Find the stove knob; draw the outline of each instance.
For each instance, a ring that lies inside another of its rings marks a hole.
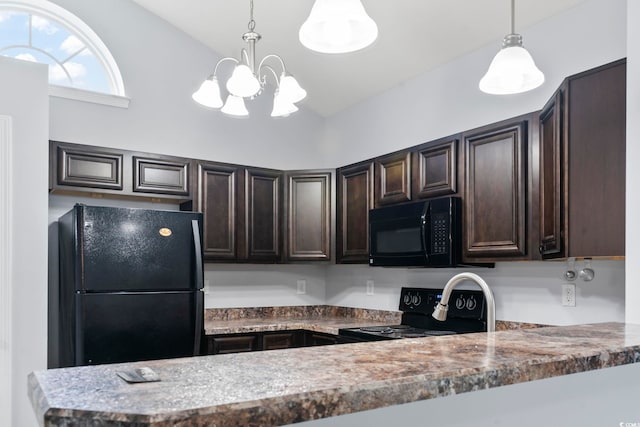
[[[477,304],[477,302],[473,296],[472,296],[467,300],[466,305],[467,310],[473,310],[476,308]]]
[[[456,307],[456,308],[460,310],[464,308],[467,303],[464,297],[462,296],[461,296],[457,298],[455,303]]]
[[[410,294],[405,294],[403,300],[405,305],[409,305],[411,303],[411,299],[412,299]]]
[[[418,295],[414,295],[412,298],[412,304],[416,306],[420,305],[421,301],[421,297]]]

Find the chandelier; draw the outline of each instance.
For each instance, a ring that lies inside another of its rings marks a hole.
[[[486,93],[500,95],[522,93],[536,88],[544,82],[544,75],[536,66],[533,59],[527,50],[523,47],[521,34],[515,34],[515,0],[511,0],[511,32],[504,37],[503,41],[502,48],[496,55],[492,61],[487,72],[482,78],[479,83],[480,90]]]
[[[273,108],[271,113],[271,117],[285,117],[299,110],[295,104],[306,97],[306,92],[292,75],[287,74],[284,62],[280,56],[273,54],[266,55],[258,64],[256,60],[255,49],[256,43],[261,39],[261,35],[255,31],[255,22],[253,17],[254,1],[250,0],[250,19],[248,23],[248,32],[244,33],[242,37],[249,47],[242,49],[240,60],[232,57],[221,58],[216,65],[212,74],[202,83],[200,87],[192,96],[195,101],[204,106],[216,109],[221,107],[221,112],[235,117],[247,117],[249,113],[245,105],[245,98],[253,99],[261,94],[265,88],[268,73],[275,79],[276,88],[274,94]],[[229,94],[223,105],[217,75],[218,67],[224,62],[229,61],[236,64],[232,74],[226,84],[226,88]],[[273,67],[264,63],[271,58],[280,66],[282,71],[279,75]]]

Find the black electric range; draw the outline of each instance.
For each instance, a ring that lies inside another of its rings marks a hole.
[[[339,330],[339,335],[349,338],[354,341],[374,341],[407,338],[415,338],[487,331],[485,298],[481,291],[469,290],[453,290],[449,303],[448,315],[446,321],[440,322],[432,317],[433,309],[442,297],[442,289],[408,288],[403,287],[401,291],[399,309],[402,313],[401,325],[374,325],[356,328],[344,328]]]

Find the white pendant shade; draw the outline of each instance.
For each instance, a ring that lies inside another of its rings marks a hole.
[[[244,64],[238,64],[235,68],[231,77],[227,82],[226,86],[228,91],[232,94],[239,97],[250,97],[256,95],[259,91],[261,87],[259,82],[249,67]]]
[[[479,86],[480,90],[487,93],[500,95],[522,93],[538,87],[544,82],[544,75],[536,66],[531,56],[527,50],[520,46],[509,46],[501,49],[496,55],[491,63],[487,72],[480,81]]]
[[[245,105],[244,100],[242,97],[235,96],[230,94],[227,98],[224,106],[222,107],[221,112],[230,115],[238,117],[244,117],[250,115]]]
[[[377,25],[367,14],[360,0],[316,0],[308,17],[299,30],[299,38],[301,43],[309,49],[324,53],[345,53],[359,50],[373,43],[377,37],[378,31]]]
[[[282,92],[276,91],[274,98],[273,109],[270,117],[286,117],[295,112],[299,109],[286,97],[282,95]]]
[[[223,104],[220,94],[220,90],[219,85],[217,80],[214,76],[213,78],[205,80],[197,91],[192,94],[192,99],[202,105],[211,108],[220,108]]]
[[[302,100],[306,97],[307,93],[299,84],[293,76],[282,73],[280,80],[279,91],[280,95],[287,99],[292,103],[298,102]]]

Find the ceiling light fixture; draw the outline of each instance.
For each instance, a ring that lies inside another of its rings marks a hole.
[[[522,93],[539,87],[544,81],[544,75],[536,66],[531,56],[527,50],[523,48],[522,41],[522,36],[514,32],[515,22],[515,0],[511,0],[511,33],[504,37],[502,48],[496,55],[491,63],[487,72],[482,78],[479,83],[480,90],[486,93],[500,95]]]
[[[200,87],[191,97],[200,104],[210,108],[220,108],[223,113],[238,117],[247,117],[249,113],[245,105],[244,98],[253,99],[262,93],[266,84],[266,76],[270,72],[274,79],[276,84],[273,107],[271,117],[286,117],[299,109],[293,104],[305,98],[307,93],[298,83],[294,77],[286,72],[284,62],[280,56],[273,54],[265,55],[256,68],[255,45],[261,39],[261,35],[255,32],[255,22],[253,18],[253,0],[250,0],[250,19],[248,25],[249,31],[242,36],[243,40],[248,44],[248,49],[242,49],[240,60],[230,57],[221,58],[216,65],[212,74],[202,83]],[[232,74],[226,84],[226,88],[229,94],[223,106],[220,89],[217,77],[217,71],[220,64],[229,60],[236,64]],[[283,70],[279,76],[271,66],[264,64],[269,59],[276,59]]]
[[[323,53],[344,53],[356,51],[364,48],[374,42],[378,34],[378,29],[376,24],[367,14],[360,0],[316,0],[307,19],[302,25],[299,31],[299,39],[302,44],[309,49]]]

